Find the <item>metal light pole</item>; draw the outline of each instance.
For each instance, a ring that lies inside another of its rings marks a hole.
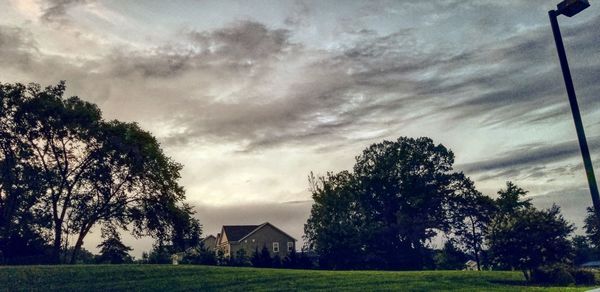
[[[562,14],[568,17],[573,16],[590,6],[588,0],[565,0],[557,5],[557,10],[552,10],[548,12],[557,49],[559,59],[566,87],[580,147],[591,195],[596,216],[600,219],[600,197],[588,146],[581,117],[573,83],[558,23],[557,16]]]

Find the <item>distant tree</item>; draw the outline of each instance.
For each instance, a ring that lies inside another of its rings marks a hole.
[[[448,230],[450,224],[448,206],[454,191],[452,187],[455,179],[461,177],[451,170],[454,159],[453,153],[442,145],[435,145],[430,138],[421,138],[415,139],[402,137],[395,141],[386,141],[374,144],[366,149],[357,157],[353,172],[329,173],[325,177],[311,178],[311,188],[315,202],[305,228],[306,237],[311,247],[321,256],[320,265],[337,268],[353,267],[399,269],[422,269],[430,255],[426,245],[438,232]]]
[[[152,247],[154,248],[149,252],[148,257],[148,263],[151,264],[169,264],[172,262],[171,257],[173,253],[172,252],[170,248],[166,246],[161,246],[156,244]]]
[[[493,199],[480,193],[476,190],[473,182],[468,177],[457,181],[455,188],[456,194],[453,200],[451,211],[453,217],[452,230],[458,244],[470,255],[471,255],[477,264],[477,269],[481,271],[481,253],[484,248],[485,236],[489,225],[496,211],[496,206]]]
[[[202,246],[193,247],[189,248],[184,252],[183,257],[181,263],[188,264],[213,265],[217,265],[217,258],[214,251],[206,249]]]
[[[588,238],[593,245],[597,250],[600,250],[600,219],[596,215],[592,207],[587,207],[587,216],[584,222],[585,223],[584,227]]]
[[[252,266],[257,267],[263,268],[272,267],[272,263],[273,261],[271,256],[267,247],[263,245],[263,247],[260,251],[256,248],[250,259]]]
[[[272,259],[272,267],[275,268],[281,268],[282,264],[282,260],[280,256],[277,254],[275,254]]]
[[[248,256],[248,255],[244,249],[239,249],[241,250],[236,251],[235,255],[231,255],[229,261],[229,265],[234,266],[250,266],[251,264],[250,260]]]
[[[498,193],[498,197],[495,202],[496,202],[497,209],[498,215],[503,216],[509,216],[514,213],[518,211],[526,209],[532,207],[531,199],[523,199],[523,197],[527,195],[528,192],[517,186],[509,180],[506,184],[506,189],[501,189]]]
[[[284,268],[290,269],[299,268],[300,262],[300,258],[298,254],[297,254],[295,250],[292,250],[288,255],[281,260],[281,266]]]
[[[120,264],[132,262],[133,260],[129,253],[132,249],[128,246],[122,243],[119,233],[113,228],[103,230],[103,235],[104,240],[98,246],[100,249],[100,253],[97,258],[97,262],[101,263]]]
[[[454,245],[449,239],[445,243],[442,249],[438,251],[434,257],[436,269],[447,270],[460,270],[464,268],[466,263],[468,259],[468,255],[463,252]]]
[[[596,260],[600,257],[600,251],[594,247],[591,241],[585,236],[578,235],[573,237],[572,242],[574,255],[573,260],[574,265],[580,265],[589,261]]]
[[[491,223],[495,228],[490,231],[488,239],[489,250],[494,261],[521,270],[527,280],[531,280],[532,271],[541,267],[564,263],[568,263],[572,255],[571,244],[568,238],[574,229],[562,216],[559,209],[556,205],[547,210],[537,210],[531,207],[519,210],[511,216],[494,218],[500,222]]]
[[[78,254],[74,264],[96,264],[97,262],[97,255],[95,255],[91,252],[87,250],[83,247]],[[69,247],[68,249],[61,252],[61,256],[62,260],[61,261],[65,262],[70,259],[71,255],[72,255],[73,251],[72,252],[73,247]]]

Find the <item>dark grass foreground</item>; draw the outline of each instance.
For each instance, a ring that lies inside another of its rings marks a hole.
[[[36,266],[0,267],[0,290],[61,290],[103,291],[110,290],[155,290],[159,291],[192,290],[250,291],[257,290],[338,290],[369,291],[378,290],[411,291],[441,291],[446,290],[481,291],[586,291],[592,287],[532,287],[525,284],[522,275],[518,272],[495,272],[431,271],[407,272],[286,270],[182,265],[178,266],[164,265],[89,265],[91,266]]]

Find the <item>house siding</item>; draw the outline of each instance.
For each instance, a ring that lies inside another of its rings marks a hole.
[[[247,256],[251,256],[256,250],[260,251],[265,245],[267,248],[271,256],[277,255],[282,259],[287,256],[290,252],[288,252],[288,242],[292,242],[292,250],[296,249],[295,240],[289,236],[268,224],[267,224],[246,238],[241,240],[240,242],[229,244],[228,252],[224,251],[226,255],[236,254],[239,250],[244,249]],[[279,251],[274,253],[273,249],[273,242],[279,242]]]

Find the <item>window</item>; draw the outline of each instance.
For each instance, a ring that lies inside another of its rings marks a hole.
[[[255,241],[255,239],[252,239],[253,244]]]
[[[279,242],[273,242],[273,252],[279,252]]]
[[[247,240],[243,241],[246,243],[249,241]]]
[[[287,242],[287,248],[288,252],[292,252],[294,248],[294,243],[292,242]]]

